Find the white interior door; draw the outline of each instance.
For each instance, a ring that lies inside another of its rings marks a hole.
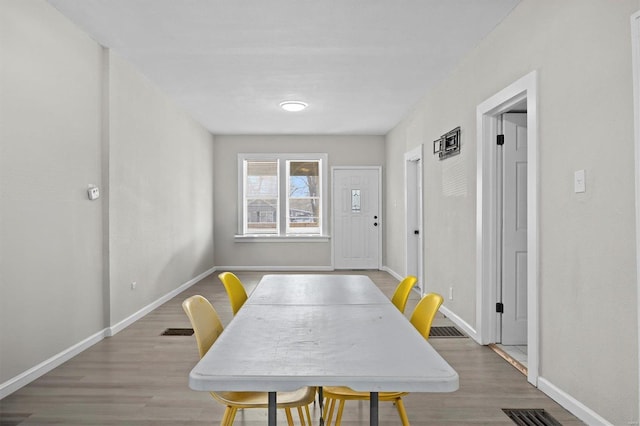
[[[503,312],[501,316],[501,343],[507,345],[527,345],[527,184],[527,113],[509,113],[503,115],[503,123],[504,143],[502,147],[503,159],[503,172],[502,213],[503,217],[502,236],[502,286],[502,294]]]
[[[373,168],[334,168],[332,176],[333,194],[333,232],[332,237],[334,253],[334,269],[380,269],[381,241],[381,223],[380,210],[381,198],[380,185],[381,171],[379,167]]]

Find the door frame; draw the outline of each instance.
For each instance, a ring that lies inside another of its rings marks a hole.
[[[422,182],[423,176],[423,170],[422,166],[423,158],[423,145],[421,145],[405,153],[404,157],[405,205],[405,276],[409,274],[410,263],[409,258],[410,247],[409,238],[412,232],[417,228],[419,232],[418,245],[418,252],[416,258],[416,268],[418,272],[418,280],[421,296],[425,293],[424,282],[424,247],[423,224],[423,191],[418,191],[416,187],[418,181]],[[417,199],[411,199],[410,194],[418,194]],[[417,210],[417,217],[414,218],[414,214]],[[414,227],[412,220],[416,222]],[[420,165],[416,164],[420,161]]]
[[[634,130],[635,152],[635,195],[636,217],[636,257],[637,279],[637,287],[638,325],[638,353],[640,353],[640,116],[640,17],[640,10],[631,16],[632,54],[634,114]],[[640,411],[640,397],[639,395],[638,407]],[[638,384],[640,387],[640,374],[639,372]],[[640,373],[640,355],[638,361]]]
[[[536,70],[526,75],[478,105],[476,113],[477,137],[477,189],[476,214],[476,340],[485,345],[496,342],[498,315],[495,311],[495,304],[497,300],[497,267],[498,263],[497,218],[497,181],[496,140],[499,116],[523,100],[527,100],[527,136],[528,140],[527,205],[528,235],[527,243],[528,255],[527,267],[528,351],[528,381],[537,387],[539,360],[539,309],[538,254],[538,201],[539,197],[538,184],[539,169],[538,158],[538,79]]]
[[[336,216],[334,210],[335,203],[334,174],[336,170],[376,170],[378,173],[378,206],[379,210],[378,217],[378,251],[377,268],[379,271],[382,267],[382,242],[384,222],[384,218],[382,213],[383,207],[383,201],[382,196],[383,192],[382,187],[382,166],[331,166],[331,180],[330,184],[331,188],[331,228],[332,235],[335,230],[335,218]],[[335,269],[335,249],[336,239],[334,234],[331,239],[331,265],[332,269]]]

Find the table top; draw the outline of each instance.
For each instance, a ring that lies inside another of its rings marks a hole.
[[[249,298],[212,347],[190,373],[189,384],[192,389],[207,391],[285,391],[307,386],[345,385],[360,391],[452,392],[458,389],[458,375],[366,276],[338,275],[270,275],[264,277]],[[295,288],[282,292],[277,288],[294,286],[297,281],[303,291]],[[337,299],[340,290],[346,291],[347,296]]]
[[[369,277],[362,275],[298,274],[290,275],[279,274],[275,275],[264,275],[245,303],[252,304],[297,305],[332,305],[355,304],[388,304],[389,300],[372,281]]]

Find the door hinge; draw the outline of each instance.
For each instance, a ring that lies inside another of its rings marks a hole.
[[[497,145],[501,146],[504,145],[504,135],[497,135]]]
[[[499,313],[504,313],[504,307],[503,303],[499,302],[497,303],[496,304],[496,312]]]

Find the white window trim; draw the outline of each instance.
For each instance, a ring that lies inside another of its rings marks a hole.
[[[328,154],[324,153],[239,153],[237,160],[237,177],[238,187],[237,212],[237,232],[235,236],[235,241],[240,242],[325,242],[329,241],[328,228]],[[286,182],[286,175],[287,160],[299,161],[304,160],[321,160],[321,190],[320,194],[321,204],[321,234],[286,234],[286,210],[283,205],[279,210],[279,234],[243,234],[244,208],[244,160],[262,161],[271,160],[279,160],[279,186],[281,194],[288,186]]]

